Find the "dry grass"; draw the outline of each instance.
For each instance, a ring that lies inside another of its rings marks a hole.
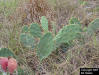
[[[82,45],[80,45],[77,43],[72,47],[67,50],[69,51],[63,52],[62,53],[62,48],[58,48],[58,51],[53,52],[50,56],[41,63],[39,61],[35,53],[35,52],[32,51],[28,49],[22,47],[19,41],[19,38],[22,26],[25,24],[29,25],[31,22],[35,22],[40,23],[40,18],[41,16],[45,16],[47,17],[49,21],[49,25],[51,25],[51,21],[55,21],[57,25],[57,31],[63,26],[67,24],[68,24],[68,20],[73,16],[77,17],[83,24],[87,24],[92,20],[97,17],[96,14],[97,13],[91,12],[93,13],[90,17],[87,13],[87,9],[80,5],[77,1],[73,0],[64,0],[63,2],[60,0],[55,4],[57,5],[51,5],[47,3],[50,3],[43,0],[33,0],[33,1],[31,4],[29,0],[20,0],[17,7],[14,11],[14,12],[7,16],[4,15],[5,10],[9,10],[7,9],[0,11],[0,47],[6,47],[12,49],[12,51],[16,54],[18,58],[19,66],[24,70],[26,75],[79,75],[79,68],[84,67],[98,67],[99,69],[99,44],[94,45],[93,41],[88,38],[89,39],[85,39],[86,43]],[[99,36],[96,37],[99,38]]]

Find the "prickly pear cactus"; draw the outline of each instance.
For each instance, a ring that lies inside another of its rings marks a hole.
[[[29,48],[33,48],[34,44],[34,40],[33,36],[29,35],[31,34],[21,33],[20,37],[20,41],[24,46]]]
[[[33,22],[30,26],[30,30],[29,28],[30,32],[30,34],[34,37],[38,37],[36,38],[40,37],[39,38],[42,36],[40,26],[38,24],[34,23]]]
[[[35,41],[34,38],[40,38],[40,40],[39,40],[37,45],[36,43],[37,47],[36,45],[37,49],[37,54],[41,61],[49,56],[52,52],[53,51],[58,47],[56,46],[62,45],[60,44],[65,43],[67,44],[76,39],[80,37],[81,35],[81,33],[82,31],[80,22],[75,18],[72,18],[69,23],[71,24],[69,25],[64,26],[61,30],[60,28],[60,30],[57,34],[56,36],[56,30],[54,22],[53,25],[53,31],[52,33],[48,31],[48,21],[45,16],[42,16],[41,19],[41,24],[43,31],[44,29],[45,34],[43,36],[40,28],[40,26],[38,24],[34,23],[31,24],[30,27],[24,26],[22,31],[23,31],[20,36],[20,42],[26,47],[28,47],[33,48],[34,46]],[[54,36],[53,38],[52,34],[53,32]],[[91,28],[90,26],[89,28]]]
[[[75,24],[81,25],[80,21],[76,18],[72,17],[69,21],[69,24],[74,24],[77,25]]]
[[[69,43],[67,42],[71,41],[75,39],[79,36],[80,36],[81,29],[80,25],[76,25],[74,24],[72,25],[64,26],[58,33],[54,39],[55,42],[56,40],[56,44],[60,45],[62,43]]]
[[[89,24],[88,27],[87,31],[89,35],[93,35],[96,30],[99,29],[99,18],[96,19]]]
[[[54,49],[54,44],[52,34],[48,32],[48,33],[45,34],[40,40],[37,51],[37,54],[40,59],[41,60],[48,57],[52,52]]]
[[[40,22],[41,20],[41,25],[44,31],[47,32],[48,32],[48,21],[45,16],[42,16]]]
[[[14,54],[10,49],[6,48],[0,48],[0,57],[6,57],[10,56],[15,58],[15,55]]]

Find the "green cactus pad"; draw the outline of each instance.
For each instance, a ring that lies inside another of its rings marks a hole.
[[[68,43],[68,42],[73,40],[78,37],[81,31],[81,29],[80,25],[67,25],[69,26],[64,26],[58,33],[54,39],[55,42],[56,40],[56,44],[60,45],[62,43]]]
[[[89,35],[93,35],[96,30],[99,29],[99,18],[96,19],[89,24],[88,27],[87,31]]]
[[[34,40],[33,36],[32,36],[29,34],[21,33],[20,38],[20,42],[26,47],[32,48],[34,45]]]
[[[41,25],[44,31],[47,32],[48,30],[48,21],[45,16],[42,16],[41,19]]]
[[[30,27],[30,34],[34,37],[39,37],[40,38],[42,36],[40,26],[38,24],[34,23],[32,23]]]
[[[38,47],[37,54],[39,56],[40,60],[41,60],[48,57],[52,52],[54,49],[54,45],[53,38],[51,33],[46,33],[40,40]]]
[[[10,56],[15,58],[15,55],[14,54],[10,49],[6,48],[0,48],[0,57],[6,57]]]

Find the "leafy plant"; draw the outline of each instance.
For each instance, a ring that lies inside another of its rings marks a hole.
[[[86,5],[87,3],[87,1],[82,0],[78,0],[81,5]]]
[[[81,25],[80,21],[76,18],[72,17],[69,21],[69,24],[76,24]]]

